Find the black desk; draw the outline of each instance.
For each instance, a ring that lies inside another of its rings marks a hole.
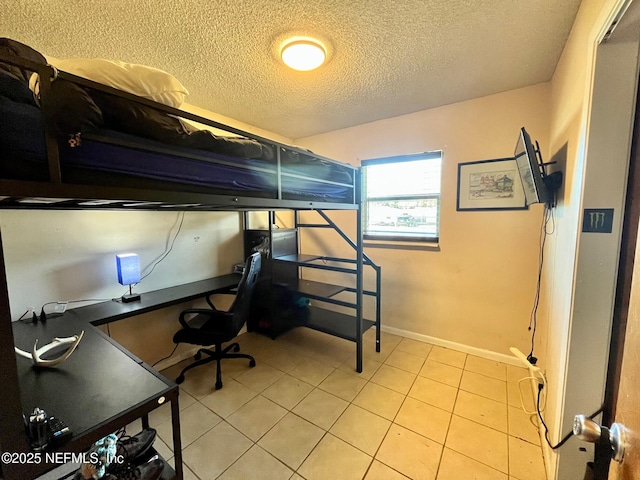
[[[36,406],[65,421],[73,431],[73,437],[58,450],[78,452],[88,449],[92,443],[138,418],[144,417],[152,410],[169,401],[178,413],[178,386],[149,367],[140,363],[125,350],[95,328],[75,319],[67,318],[55,318],[39,324],[14,323],[13,328],[15,345],[29,352],[37,337],[40,345],[46,344],[54,337],[67,337],[84,331],[84,337],[71,357],[61,364],[53,368],[33,368],[30,361],[21,357],[17,359],[18,375],[23,409],[28,413]],[[174,447],[176,454],[176,477],[181,479],[182,471],[178,420],[174,425],[174,435],[177,427],[178,437],[174,437]],[[24,465],[24,478],[31,478],[55,466],[43,464],[37,465]]]
[[[167,307],[206,296],[211,294],[228,292],[237,286],[241,278],[241,274],[228,274],[217,277],[144,293],[141,293],[140,300],[127,303],[116,301],[108,301],[68,310],[61,318],[67,318],[72,317],[97,326]]]
[[[92,443],[138,418],[143,418],[143,424],[148,424],[148,413],[167,401],[171,401],[175,463],[175,478],[182,480],[182,462],[179,421],[178,386],[138,359],[94,326],[108,323],[216,293],[228,292],[237,286],[241,276],[236,273],[141,294],[141,300],[128,303],[109,301],[69,310],[63,315],[36,324],[13,322],[14,345],[29,352],[38,337],[41,347],[55,337],[68,337],[86,331],[77,349],[68,360],[51,369],[33,368],[30,361],[21,357],[17,359],[18,375],[23,409],[27,414],[36,406],[66,421],[74,435],[60,450],[78,452],[88,449]],[[32,478],[53,467],[49,465],[24,465],[24,478]]]

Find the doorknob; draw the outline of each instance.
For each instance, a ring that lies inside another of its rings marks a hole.
[[[611,449],[611,458],[617,462],[622,463],[625,451],[625,437],[623,424],[613,423],[610,428],[601,426],[585,415],[576,415],[574,419],[573,432],[577,437],[584,441],[592,443],[598,443],[603,446]]]

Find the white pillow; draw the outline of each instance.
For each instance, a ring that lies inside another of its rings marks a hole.
[[[113,60],[76,58],[68,59],[55,59],[51,58],[50,63],[60,70],[109,86],[167,105],[177,108],[181,106],[188,92],[186,88],[174,77],[168,73],[152,67]]]

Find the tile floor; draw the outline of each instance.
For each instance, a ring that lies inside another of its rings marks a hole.
[[[305,328],[297,328],[274,340],[250,332],[239,337],[242,350],[255,356],[258,365],[251,370],[245,360],[223,361],[223,389],[214,391],[215,364],[199,367],[187,373],[180,395],[181,425],[185,479],[291,480],[352,479],[379,480],[411,479],[440,480],[546,480],[535,417],[525,413],[521,407],[518,382],[527,372],[523,369],[382,332],[382,353],[375,353],[375,330],[365,333],[364,368],[360,375],[355,372],[355,344]],[[170,413],[166,406],[151,412],[150,423],[158,430],[157,449],[166,459],[172,459]],[[163,371],[170,378],[175,378],[184,362]]]

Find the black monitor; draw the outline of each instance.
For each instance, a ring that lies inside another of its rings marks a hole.
[[[555,207],[556,201],[556,193],[562,184],[563,175],[561,171],[556,171],[549,174],[546,173],[546,166],[556,162],[543,163],[538,145],[534,148],[533,144],[529,135],[523,126],[521,129],[514,153],[518,171],[521,179],[525,195],[525,202],[527,206],[537,203],[543,203],[550,207]]]

